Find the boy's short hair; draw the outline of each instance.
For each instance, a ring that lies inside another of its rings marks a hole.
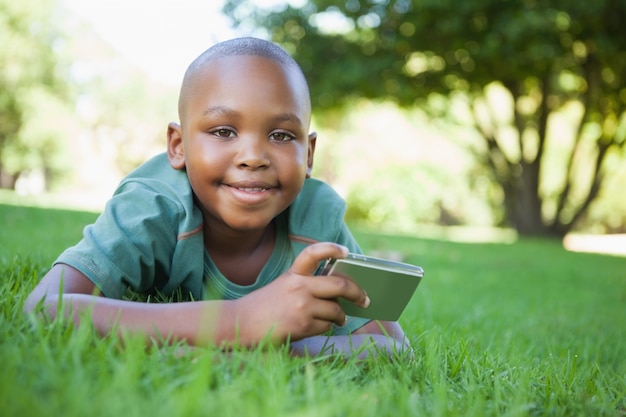
[[[197,72],[201,68],[209,62],[222,58],[234,56],[255,56],[268,58],[278,62],[286,67],[293,69],[301,76],[308,95],[308,84],[301,68],[291,55],[278,45],[268,41],[251,37],[242,37],[221,42],[214,45],[202,53],[190,64],[185,73],[181,88],[181,93],[179,97],[179,114],[182,119],[183,102],[185,90],[191,79]]]
[[[279,62],[284,65],[293,66],[300,69],[299,65],[296,62],[283,48],[271,42],[256,38],[250,37],[242,37],[229,40],[218,43],[206,50],[191,63],[187,71],[192,72],[206,63],[212,60],[232,56],[259,56],[268,58]]]

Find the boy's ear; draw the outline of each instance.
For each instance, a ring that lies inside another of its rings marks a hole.
[[[172,122],[168,124],[167,139],[167,151],[169,162],[173,169],[180,170],[185,168],[184,147],[183,149],[182,131],[181,127],[178,123]]]
[[[317,137],[317,132],[310,132],[308,139],[308,147],[307,164],[306,177],[309,178],[311,177],[312,173],[313,164],[315,148]]]

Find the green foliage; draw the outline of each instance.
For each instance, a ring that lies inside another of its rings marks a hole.
[[[387,231],[418,231],[423,224],[431,224],[489,226],[496,222],[491,213],[488,200],[497,198],[486,174],[475,171],[470,154],[454,144],[440,129],[433,128],[421,110],[402,110],[390,103],[375,103],[365,100],[360,100],[352,105],[349,112],[334,122],[332,128],[319,128],[319,124],[327,126],[329,120],[314,119],[313,123],[318,133],[313,175],[329,182],[345,196],[348,206],[347,217],[349,221]]]
[[[0,50],[0,82],[0,188],[15,188],[19,180],[37,175],[44,178],[44,191],[50,191],[60,184],[93,189],[95,181],[83,172],[95,169],[106,171],[108,177],[120,177],[118,173],[127,173],[149,156],[163,149],[164,131],[176,107],[176,92],[147,77],[145,73],[122,58],[87,25],[65,8],[63,3],[56,0],[28,0],[20,1],[0,0],[0,42],[3,46]]]
[[[14,228],[2,229],[0,271],[0,352],[3,374],[0,380],[0,408],[5,415],[123,416],[261,416],[360,416],[404,415],[423,416],[622,416],[626,408],[626,327],[625,258],[568,253],[554,240],[525,239],[511,245],[455,243],[354,231],[365,251],[400,251],[407,261],[425,266],[426,276],[401,320],[415,351],[414,358],[374,359],[359,363],[332,358],[290,358],[284,348],[265,347],[224,353],[212,348],[189,349],[185,344],[146,348],[140,339],[127,338],[122,345],[117,336],[98,337],[86,318],[79,327],[61,320],[49,321],[26,316],[21,311],[24,300],[54,256],[80,235],[79,228],[95,214],[25,208],[1,205],[3,224],[17,224]],[[42,235],[51,237],[45,247],[37,244]],[[28,247],[25,236],[37,231]]]
[[[74,153],[74,158],[85,158],[85,154],[94,153],[97,159],[102,159],[101,153],[105,153],[114,170],[125,175],[155,153],[164,151],[167,122],[175,118],[177,106],[177,90],[163,85],[149,77],[143,70],[119,57],[115,51],[88,28],[82,28],[76,31],[81,34],[81,38],[73,40],[76,48],[83,50],[95,50],[90,54],[84,51],[77,54],[84,72],[74,80],[75,87],[80,93],[77,105],[77,118],[82,128],[82,135],[88,138],[94,148]]]
[[[623,160],[626,141],[626,92],[622,78],[626,72],[626,33],[622,22],[626,15],[626,0],[602,0],[597,2],[524,0],[508,1],[474,0],[460,4],[451,0],[404,0],[388,1],[350,0],[343,2],[320,0],[308,2],[299,9],[288,6],[275,10],[254,9],[246,0],[231,0],[224,9],[238,24],[267,28],[270,36],[291,52],[301,64],[312,85],[314,107],[322,112],[350,106],[355,97],[392,100],[402,106],[422,106],[439,119],[464,126],[459,143],[475,153],[477,163],[485,167],[494,182],[499,185],[503,199],[498,205],[504,214],[505,220],[523,234],[543,234],[564,235],[584,217],[611,171],[605,162],[607,154],[616,153]],[[543,160],[552,142],[568,144],[557,158],[564,163],[556,176]],[[567,131],[552,123],[555,116],[571,110],[573,104],[578,107]],[[548,188],[543,185],[555,176],[559,181]],[[494,89],[502,90],[494,100]]]
[[[68,104],[68,87],[66,79],[66,64],[63,60],[64,39],[57,26],[60,20],[54,0],[37,1],[33,0],[18,1],[0,0],[0,42],[3,46],[0,51],[0,100],[0,186],[12,188],[21,174],[32,169],[42,169],[49,179],[64,172],[65,168],[56,160],[62,148],[63,131],[61,127],[66,124],[69,113]]]

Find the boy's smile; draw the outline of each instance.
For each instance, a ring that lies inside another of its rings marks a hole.
[[[278,186],[273,186],[263,181],[245,180],[244,181],[238,182],[225,183],[223,184],[227,191],[231,192],[234,199],[238,200],[242,205],[249,206],[259,205],[262,204],[271,197],[272,191]]]
[[[168,133],[170,161],[173,167],[179,169],[185,168],[199,205],[204,215],[205,229],[212,233],[263,232],[274,218],[288,207],[297,196],[312,165],[315,137],[309,139],[310,103],[305,79],[297,71],[269,58],[243,55],[226,57],[210,61],[199,68],[190,80],[181,115],[181,125],[171,124]]]

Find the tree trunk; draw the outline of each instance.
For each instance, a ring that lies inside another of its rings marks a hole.
[[[13,174],[11,174],[6,171],[0,166],[0,188],[5,189],[15,190],[16,183],[19,177],[19,175]]]
[[[538,177],[539,173],[538,164],[532,163],[530,164],[520,164],[516,167],[521,171],[519,175],[513,176],[506,183],[502,183],[505,201],[506,217],[509,224],[516,229],[519,234],[525,236],[535,236],[558,235],[546,225],[542,215],[541,200],[538,194]]]

